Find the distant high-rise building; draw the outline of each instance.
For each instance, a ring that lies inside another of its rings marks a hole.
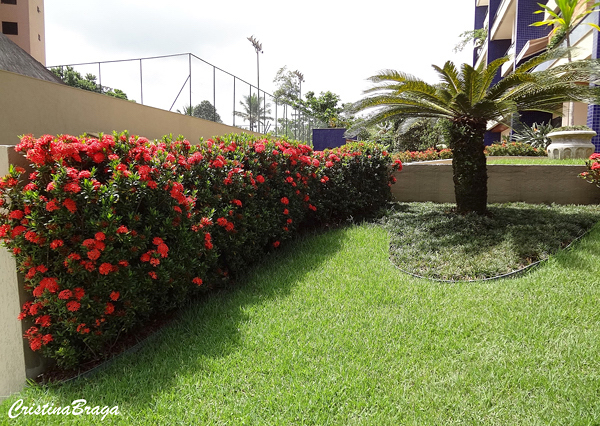
[[[0,0],[0,17],[1,25],[0,32],[6,35],[12,41],[45,66],[45,35],[44,12],[44,0]]]

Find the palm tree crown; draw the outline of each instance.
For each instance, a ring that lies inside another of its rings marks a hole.
[[[364,93],[376,93],[357,102],[352,106],[355,111],[377,108],[376,112],[366,119],[362,124],[373,124],[399,118],[418,118],[429,117],[450,120],[450,147],[453,151],[453,169],[457,207],[460,213],[474,212],[484,215],[487,211],[487,174],[484,150],[484,135],[489,121],[506,123],[511,116],[521,111],[541,111],[555,113],[560,111],[563,103],[568,101],[593,102],[600,98],[600,88],[585,83],[596,83],[596,76],[600,74],[600,63],[596,60],[567,62],[541,71],[533,70],[545,62],[562,58],[569,51],[563,50],[553,50],[542,54],[520,65],[512,74],[494,84],[495,78],[502,65],[508,61],[508,57],[499,58],[487,65],[481,64],[477,68],[464,63],[460,70],[450,61],[442,67],[433,66],[441,79],[440,84],[431,85],[411,75],[392,70],[386,70],[370,78],[376,85]]]
[[[482,64],[476,68],[464,63],[459,72],[454,64],[448,60],[443,67],[433,66],[441,78],[442,82],[433,86],[411,75],[392,70],[386,70],[368,79],[378,84],[364,93],[382,92],[374,96],[367,97],[354,104],[353,108],[357,111],[378,107],[382,108],[367,119],[369,123],[379,123],[393,118],[422,117],[446,118],[452,121],[472,120],[479,122],[495,121],[503,122],[511,115],[520,111],[541,111],[554,113],[560,110],[562,103],[568,101],[592,101],[597,99],[598,89],[580,83],[589,81],[599,69],[599,63],[595,61],[578,61],[563,64],[541,71],[531,72],[536,66],[553,59],[557,59],[564,56],[565,50],[557,50],[544,53],[522,64],[510,75],[493,85],[494,78],[502,65],[508,61],[508,57],[497,59],[486,66]]]
[[[254,94],[242,97],[244,100],[239,102],[244,111],[235,111],[235,115],[242,118],[250,123],[250,131],[255,130],[255,126],[259,132],[261,127],[264,131],[266,128],[266,121],[274,118],[270,117],[271,111],[270,106],[272,105],[268,102],[265,102],[263,98]]]

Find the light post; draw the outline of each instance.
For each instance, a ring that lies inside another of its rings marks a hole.
[[[262,48],[262,44],[253,36],[247,37],[247,38],[252,44],[255,49],[257,56],[257,93],[258,91],[257,100],[257,107],[258,105],[257,112],[258,116],[257,123],[257,130],[260,134],[260,90],[259,67],[259,53],[263,53]],[[252,106],[250,97],[249,104],[250,110]]]

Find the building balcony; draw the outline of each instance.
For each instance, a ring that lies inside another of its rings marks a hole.
[[[496,14],[493,18],[493,22],[490,22],[490,40],[495,40],[512,39],[516,15],[516,0],[503,0],[498,9]]]

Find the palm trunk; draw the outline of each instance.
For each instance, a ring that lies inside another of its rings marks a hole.
[[[453,153],[453,176],[457,211],[462,214],[473,212],[482,215],[487,213],[487,173],[484,140],[484,136],[486,128],[486,123],[471,121],[463,118],[455,121],[451,127],[451,146]]]

